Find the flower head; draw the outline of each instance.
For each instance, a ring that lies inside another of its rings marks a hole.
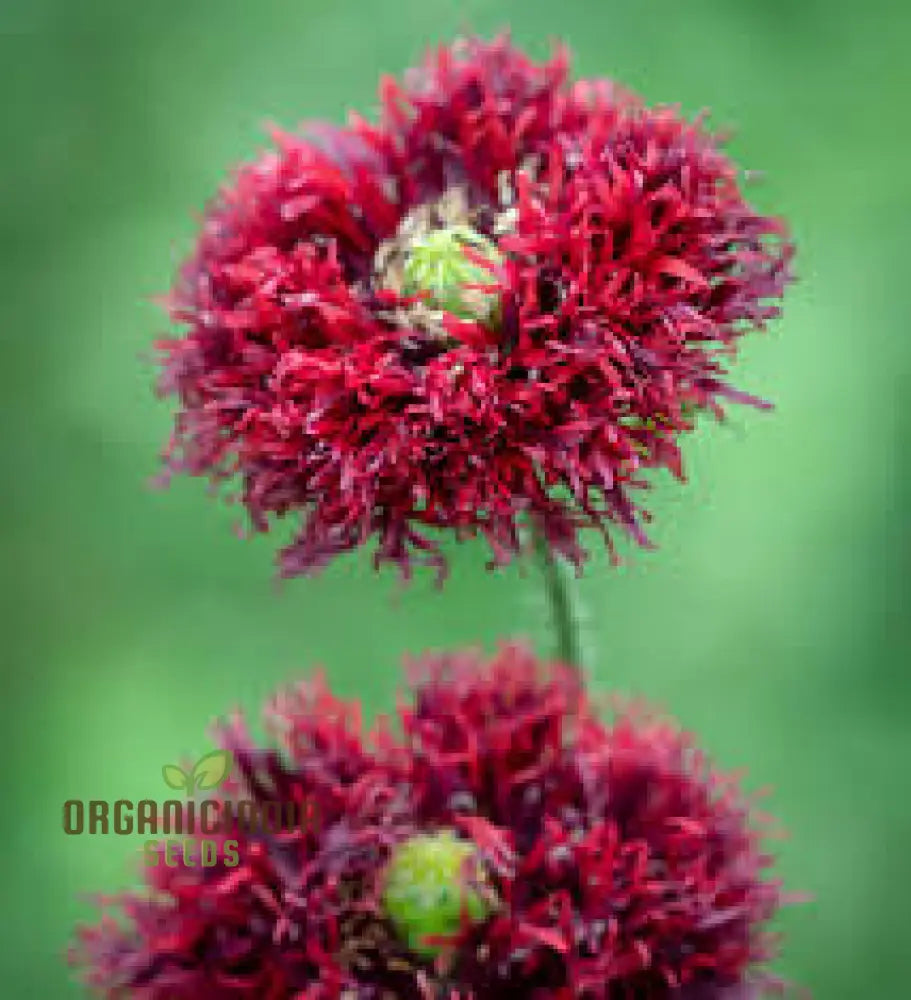
[[[237,480],[254,529],[266,530],[275,517],[294,516],[298,532],[280,556],[284,576],[314,570],[336,554],[373,541],[377,563],[393,561],[407,574],[415,560],[445,570],[440,533],[484,536],[499,563],[520,551],[520,519],[535,519],[556,553],[581,564],[580,528],[620,526],[646,545],[641,494],[648,470],[662,467],[683,478],[679,442],[701,410],[721,415],[724,402],[759,402],[727,385],[724,363],[741,335],[776,316],[792,253],[782,221],[758,215],[742,197],[736,170],[719,149],[720,139],[670,108],[652,108],[607,81],[570,82],[563,53],[540,66],[502,39],[461,42],[433,54],[401,83],[383,81],[383,115],[375,126],[356,117],[344,128],[315,124],[298,135],[276,134],[274,148],[239,169],[208,210],[199,238],[172,294],[172,315],[184,332],[161,343],[162,389],[179,400],[176,430],[165,457],[169,470]]]
[[[236,867],[149,868],[149,892],[110,901],[100,923],[81,929],[73,957],[99,995],[144,1000],[293,1000],[379,1000],[390,995],[409,1000],[447,994],[476,1000],[569,998],[667,1000],[747,1000],[775,984],[760,968],[774,948],[763,927],[781,902],[755,818],[733,781],[713,772],[688,737],[662,718],[640,710],[621,711],[605,722],[593,711],[574,671],[541,664],[520,647],[504,647],[490,663],[472,653],[431,656],[417,662],[395,727],[383,720],[362,737],[357,707],[336,700],[318,678],[276,698],[266,716],[278,749],[256,750],[239,720],[220,731],[241,770],[225,794],[312,803],[319,823],[279,836],[227,832],[238,840]]]

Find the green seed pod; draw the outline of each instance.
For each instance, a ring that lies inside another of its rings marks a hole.
[[[496,281],[493,273],[466,256],[466,249],[495,265],[503,259],[494,243],[467,225],[455,225],[429,231],[415,238],[408,248],[404,261],[402,291],[408,295],[427,293],[426,302],[429,307],[448,312],[462,319],[488,324],[495,321],[498,296],[482,289],[467,287],[473,285],[492,285]]]
[[[462,927],[463,914],[470,922],[480,922],[490,913],[492,893],[482,893],[484,874],[474,845],[457,837],[453,831],[445,830],[432,834],[414,836],[397,847],[386,868],[383,905],[398,933],[413,952],[433,959],[445,949],[445,943],[427,939],[455,937]]]

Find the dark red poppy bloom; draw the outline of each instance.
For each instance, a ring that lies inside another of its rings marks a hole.
[[[529,652],[509,645],[488,662],[472,653],[424,657],[413,668],[412,685],[394,726],[383,720],[362,738],[358,706],[336,700],[320,680],[308,681],[273,701],[266,720],[281,749],[255,750],[240,720],[220,730],[239,767],[229,795],[310,802],[318,823],[280,836],[238,834],[238,866],[148,869],[151,892],[112,900],[101,923],[81,930],[73,957],[99,995],[140,1000],[301,1000],[417,999],[448,995],[476,1000],[601,998],[605,1000],[746,1000],[776,986],[761,969],[775,948],[764,927],[781,902],[778,885],[770,879],[758,820],[732,779],[714,773],[689,738],[667,721],[640,709],[616,712],[607,723],[594,712],[574,670],[542,666]],[[452,906],[469,884],[454,874],[468,858],[477,864],[465,904]],[[439,947],[417,948],[421,926],[436,934]]]
[[[176,431],[165,456],[168,469],[237,480],[254,530],[266,530],[275,517],[295,516],[297,534],[280,556],[281,573],[290,576],[314,570],[336,554],[374,541],[376,563],[395,562],[407,576],[415,560],[445,570],[440,534],[484,535],[498,564],[520,551],[520,521],[535,521],[561,556],[580,564],[579,528],[621,526],[646,545],[641,495],[648,469],[663,467],[683,478],[678,442],[700,410],[721,414],[725,402],[760,402],[727,386],[725,364],[740,336],[776,316],[792,257],[783,222],[756,214],[740,193],[737,170],[719,149],[720,138],[668,108],[650,108],[608,81],[569,82],[563,53],[538,66],[502,38],[489,43],[473,40],[440,49],[401,83],[384,80],[379,124],[353,117],[346,128],[317,124],[296,135],[276,134],[274,148],[239,169],[206,213],[199,240],[171,296],[172,314],[184,333],[161,343],[164,390],[180,400]]]

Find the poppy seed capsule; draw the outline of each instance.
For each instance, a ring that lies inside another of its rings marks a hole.
[[[483,286],[493,286],[494,278],[491,270],[482,266],[480,261],[489,261],[492,266],[500,260],[499,252],[491,241],[466,225],[435,229],[417,238],[408,251],[405,259],[403,290],[407,295],[425,294],[428,305],[466,320],[472,320],[488,325],[495,321],[498,296],[495,291],[487,291]]]
[[[449,939],[454,941],[466,924],[481,922],[491,911],[490,901],[479,889],[484,876],[475,847],[447,829],[431,834],[413,836],[398,846],[388,864],[385,876],[384,907],[396,930],[414,952],[433,959],[445,949]]]

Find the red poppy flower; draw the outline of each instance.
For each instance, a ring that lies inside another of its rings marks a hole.
[[[605,81],[569,83],[564,55],[536,65],[503,38],[490,43],[472,40],[439,50],[401,84],[384,81],[379,124],[353,117],[347,128],[316,125],[297,135],[277,134],[274,148],[239,169],[207,212],[197,246],[172,293],[172,314],[184,333],[162,343],[163,391],[179,398],[176,432],[165,456],[168,470],[237,480],[254,530],[266,530],[273,518],[294,515],[298,533],[280,555],[282,575],[310,572],[338,553],[375,541],[375,561],[396,563],[407,576],[415,560],[445,570],[440,534],[486,537],[498,564],[520,551],[522,519],[535,522],[555,551],[578,565],[584,557],[578,530],[620,526],[646,545],[641,493],[648,470],[663,467],[683,478],[678,442],[701,410],[721,415],[726,401],[763,404],[727,385],[725,363],[740,336],[776,316],[792,253],[782,221],[757,214],[742,197],[736,170],[701,123],[684,121],[673,108],[647,108],[635,96]]]
[[[757,820],[731,779],[715,774],[687,736],[663,719],[640,710],[619,712],[607,723],[595,714],[574,670],[541,664],[520,647],[504,647],[490,663],[471,653],[425,657],[413,667],[412,689],[394,727],[383,721],[362,738],[358,706],[335,700],[321,680],[308,681],[273,701],[266,720],[281,749],[255,750],[240,720],[221,730],[222,744],[232,750],[240,770],[226,794],[261,801],[309,802],[316,823],[276,836],[228,832],[238,840],[236,866],[149,868],[149,892],[107,902],[107,913],[98,925],[81,929],[73,958],[99,995],[147,1000],[301,1000],[381,1000],[389,995],[408,1000],[448,995],[476,1000],[600,998],[604,1000],[747,1000],[776,985],[760,968],[773,950],[764,926],[781,901],[777,884],[770,880]]]

